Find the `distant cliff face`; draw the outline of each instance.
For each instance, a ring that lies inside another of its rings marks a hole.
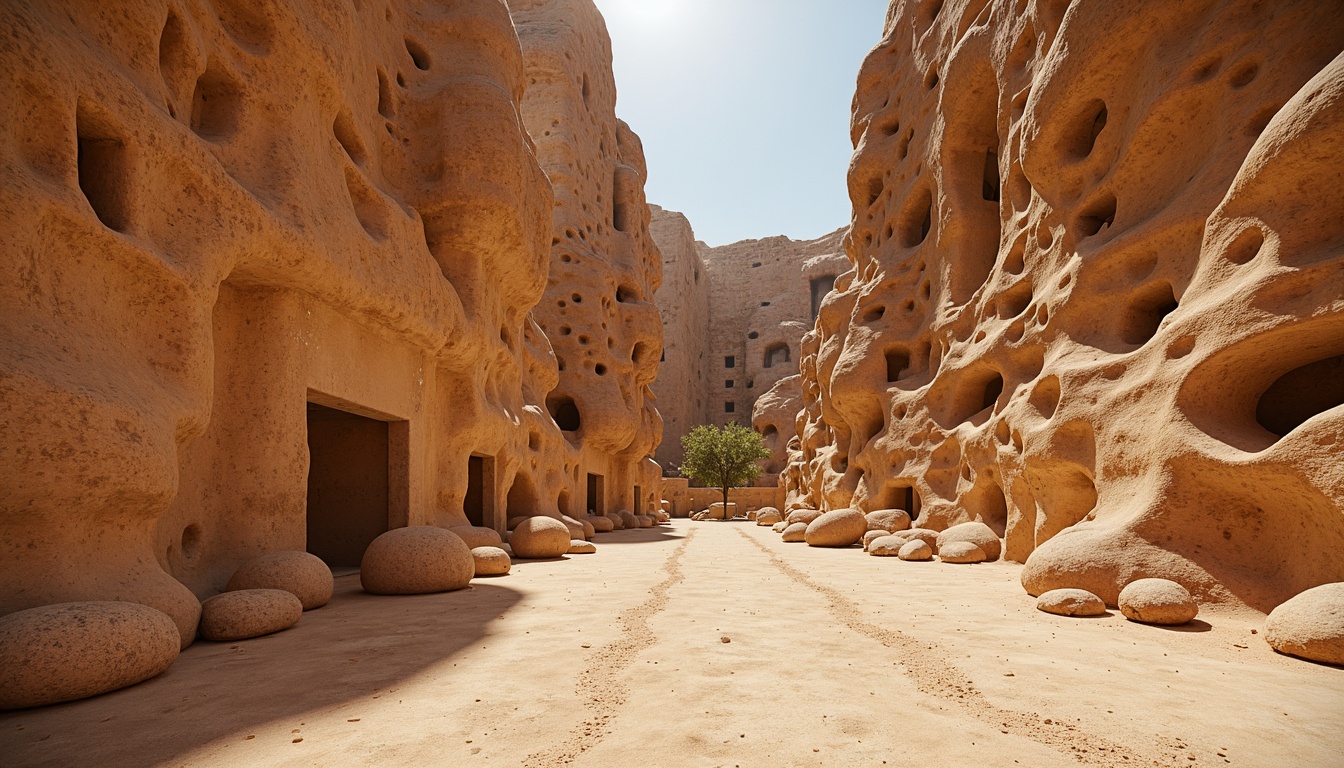
[[[1178,579],[1208,599],[1238,600],[1265,610],[1307,587],[1344,577],[1344,254],[1344,188],[1338,174],[1344,124],[1344,22],[1328,3],[1227,3],[897,1],[890,10],[885,38],[861,68],[853,118],[851,269],[837,281],[804,345],[800,447],[786,478],[795,505],[910,508],[930,528],[979,518],[1004,536],[1006,558],[1027,562],[1023,583],[1032,594],[1056,586],[1086,586],[1112,603],[1124,582],[1146,575]]]

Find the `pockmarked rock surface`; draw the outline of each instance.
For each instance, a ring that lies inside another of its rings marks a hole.
[[[362,586],[369,593],[386,595],[419,594],[449,591],[466,587],[474,574],[474,562],[471,551],[459,536],[445,529],[429,526],[411,526],[386,532],[372,542],[363,556],[359,575]],[[567,531],[559,521],[546,518],[563,531]]]
[[[537,516],[523,521],[511,532],[510,543],[515,557],[527,559],[545,559],[559,557],[567,552],[571,545],[571,531],[561,522],[552,518]]]
[[[1004,559],[1026,564],[1022,584],[1033,596],[1060,587],[1084,587],[1112,605],[1127,582],[1144,576],[1179,580],[1201,601],[1244,605],[1265,612],[1311,586],[1344,580],[1344,312],[1339,217],[1344,195],[1336,170],[1344,124],[1344,21],[1329,2],[1136,3],[1095,0],[1023,4],[996,2],[892,3],[881,41],[861,66],[851,126],[849,267],[820,305],[816,326],[801,342],[799,448],[783,475],[791,503],[820,508],[908,508],[917,526],[938,529],[981,521],[1003,539]]]
[[[867,531],[867,522],[863,513],[855,509],[839,509],[825,513],[808,524],[805,530],[805,539],[809,546],[820,547],[847,547],[858,543]]]
[[[266,554],[245,562],[232,575],[226,587],[226,591],[257,589],[276,589],[288,591],[299,599],[305,612],[326,605],[333,595],[334,581],[331,570],[321,559],[307,552],[287,551]]]
[[[1039,597],[1036,604],[1038,609],[1044,612],[1066,616],[1097,616],[1106,614],[1106,605],[1099,597],[1085,590],[1077,589],[1057,589],[1046,592]]]
[[[1133,581],[1122,589],[1118,597],[1118,607],[1126,618],[1142,623],[1164,625],[1178,625],[1187,623],[1195,618],[1199,611],[1198,605],[1187,589],[1180,584],[1166,579],[1145,578]]]
[[[163,673],[177,658],[180,650],[180,633],[172,618],[152,607],[125,602],[95,601],[48,605],[0,616],[0,709],[34,707],[93,696],[129,686]]]
[[[299,598],[287,590],[275,589],[243,589],[221,593],[203,602],[200,634],[203,639],[213,641],[231,641],[248,639],[270,634],[287,629],[298,623],[305,609]]]
[[[1265,641],[1279,652],[1315,661],[1344,666],[1344,583],[1337,582],[1308,589],[1277,607],[1270,613],[1265,623]]]

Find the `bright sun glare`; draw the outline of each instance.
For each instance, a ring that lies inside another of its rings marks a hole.
[[[611,17],[616,16],[623,22],[648,27],[657,27],[676,22],[685,16],[686,6],[690,0],[597,0],[608,21],[614,21]]]

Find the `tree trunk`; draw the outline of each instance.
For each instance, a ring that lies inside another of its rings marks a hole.
[[[730,520],[731,518],[729,512],[728,499],[729,489],[727,484],[725,483],[722,488],[725,520]]]

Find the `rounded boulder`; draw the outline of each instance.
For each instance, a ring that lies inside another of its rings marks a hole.
[[[571,539],[570,530],[562,521],[548,517],[532,517],[517,526],[511,536],[510,543],[516,557],[527,559],[547,559],[560,557],[569,550]]]
[[[954,541],[939,545],[938,556],[943,563],[968,564],[984,562],[988,559],[987,555],[981,547],[968,541]]]
[[[284,551],[259,556],[246,562],[236,570],[226,586],[226,592],[257,589],[268,590],[283,590],[292,594],[300,601],[303,611],[311,610],[322,606],[329,602],[334,592],[334,581],[331,570],[320,558],[307,552],[293,551]]]
[[[1039,596],[1036,607],[1043,612],[1065,616],[1099,616],[1106,614],[1106,607],[1101,598],[1086,590],[1069,588],[1063,588],[1048,591]]]
[[[786,521],[780,521],[772,525],[772,531],[776,533],[782,533],[790,524]]]
[[[634,514],[628,511],[623,511],[619,513],[624,529],[636,529],[640,527],[639,521]]]
[[[889,534],[884,536],[880,536],[870,541],[867,548],[868,553],[873,556],[884,557],[893,557],[898,555],[901,547],[906,543],[904,539]]]
[[[1145,578],[1132,581],[1122,589],[1119,595],[1118,606],[1122,614],[1130,620],[1146,624],[1169,625],[1185,624],[1198,615],[1198,605],[1185,587],[1173,581],[1157,578]]]
[[[798,523],[810,524],[824,513],[820,510],[808,509],[795,509],[786,516],[785,521],[791,524]]]
[[[23,610],[0,617],[0,710],[33,707],[89,697],[133,685],[162,673],[178,658],[181,644],[180,631],[170,616],[148,606],[127,602],[95,601],[54,604]]]
[[[505,550],[497,546],[480,546],[472,548],[471,553],[475,568],[475,576],[496,576],[509,574],[511,566],[511,559]]]
[[[569,547],[566,554],[595,554],[597,550],[594,544],[590,542],[582,540],[571,540]]]
[[[909,516],[904,510],[896,509],[887,509],[869,512],[866,516],[867,531],[879,530],[891,533],[908,529],[911,525],[911,520]]]
[[[805,533],[805,540],[809,546],[820,547],[847,547],[859,542],[867,530],[867,523],[864,515],[860,510],[847,508],[830,511],[818,517],[806,526]]]
[[[588,521],[596,533],[603,533],[610,532],[615,529],[613,522],[610,518],[603,516],[589,516]]]
[[[940,533],[931,529],[915,528],[899,532],[897,535],[908,541],[920,540],[929,545],[936,555],[938,551],[938,540]]]
[[[569,530],[571,540],[586,540],[587,538],[584,527],[579,521],[566,515],[562,515],[560,520]]]
[[[757,511],[755,522],[759,526],[768,526],[782,521],[783,517],[779,510],[773,507],[768,507]]]
[[[1276,651],[1309,660],[1344,666],[1344,581],[1322,585],[1306,590],[1275,608],[1267,617],[1265,639]]]
[[[897,553],[900,560],[905,561],[927,561],[932,559],[933,555],[933,549],[925,542],[918,539],[906,541],[899,549]]]
[[[499,547],[503,544],[503,540],[499,533],[491,528],[468,525],[450,527],[448,530],[459,536],[468,547],[472,549],[480,547]]]
[[[797,522],[786,525],[788,526],[782,531],[782,541],[787,542],[805,542],[808,524]]]
[[[882,530],[870,530],[865,532],[861,541],[865,551],[867,551],[872,541],[876,539],[891,535],[887,532]]]
[[[623,530],[625,526],[622,517],[618,514],[612,513],[604,516],[606,520],[610,523],[612,530]]]
[[[653,527],[655,523],[654,518],[648,515],[637,515],[636,518],[639,523],[639,527],[644,528],[649,528]]]
[[[938,536],[937,547],[940,557],[944,547],[951,543],[958,542],[970,543],[980,548],[984,553],[984,559],[992,561],[998,559],[1001,553],[1001,543],[996,533],[987,525],[981,522],[969,522],[953,526],[941,532]]]
[[[299,622],[304,609],[300,599],[289,591],[274,589],[245,589],[222,593],[203,601],[200,634],[203,639],[214,641],[233,641],[254,638],[288,629]]]
[[[470,549],[459,536],[445,529],[432,526],[412,526],[390,530],[380,535],[369,545],[361,561],[360,579],[364,590],[373,594],[389,595],[433,593],[465,588],[474,575],[474,563]]]

